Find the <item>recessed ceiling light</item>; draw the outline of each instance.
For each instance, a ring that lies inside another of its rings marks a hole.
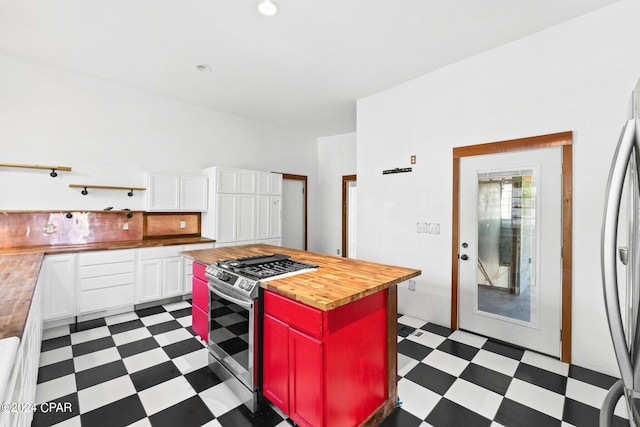
[[[258,9],[260,13],[266,16],[273,16],[277,14],[278,10],[278,8],[276,4],[271,0],[265,0],[258,4]]]
[[[197,70],[203,72],[211,72],[211,67],[205,64],[200,64],[196,66],[196,68]]]

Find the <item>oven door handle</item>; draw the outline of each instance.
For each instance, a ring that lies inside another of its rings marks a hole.
[[[253,303],[245,300],[239,299],[224,292],[214,287],[209,283],[208,286],[209,290],[218,296],[222,298],[232,302],[244,308],[249,309],[253,309]]]

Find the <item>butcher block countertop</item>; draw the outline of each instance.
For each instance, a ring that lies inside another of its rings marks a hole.
[[[21,339],[26,321],[44,253],[32,253],[28,254],[0,255],[0,339],[14,336]]]
[[[0,250],[0,339],[11,337],[17,337],[21,339],[44,255],[50,254],[77,253],[91,251],[140,248],[203,243],[214,243],[214,240],[198,237],[190,237],[182,238],[172,237],[174,238],[84,244],[9,248]]]
[[[200,263],[207,265],[223,260],[277,253],[288,255],[294,260],[319,265],[317,270],[280,278],[268,279],[262,283],[262,287],[314,307],[327,311],[396,285],[421,274],[420,270],[328,255],[262,244],[246,245],[189,251],[181,252]]]
[[[180,245],[204,243],[214,243],[215,240],[199,237],[171,237],[169,238],[154,238],[139,240],[133,240],[109,242],[102,242],[79,244],[40,246],[14,247],[4,248],[0,249],[0,256],[7,254],[25,254],[34,253],[57,254],[120,249],[131,249],[152,247],[176,245]]]

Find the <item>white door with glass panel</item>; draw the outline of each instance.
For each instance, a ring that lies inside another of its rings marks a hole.
[[[459,223],[459,328],[554,356],[560,357],[561,299],[562,186],[562,152],[560,147],[463,157],[460,162]]]

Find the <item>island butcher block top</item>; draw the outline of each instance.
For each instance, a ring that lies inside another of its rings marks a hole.
[[[181,253],[202,264],[209,265],[219,261],[268,254],[280,253],[289,256],[294,260],[321,266],[318,269],[290,276],[268,279],[262,282],[262,287],[314,307],[327,311],[396,285],[421,274],[420,270],[310,252],[263,244],[252,244],[247,245],[187,251]]]

